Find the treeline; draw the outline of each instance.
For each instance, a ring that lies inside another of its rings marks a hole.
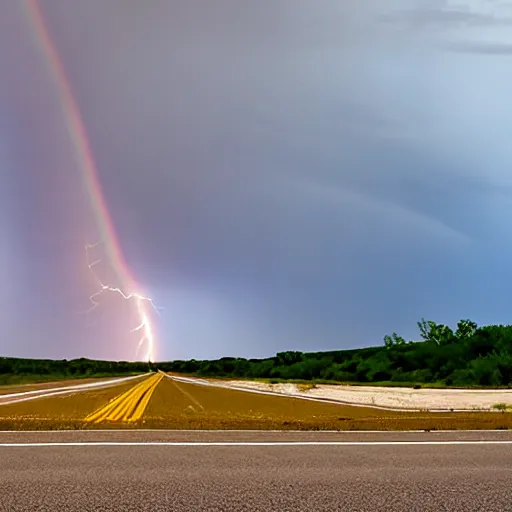
[[[384,336],[384,345],[360,349],[305,353],[296,351],[280,352],[273,357],[262,359],[250,359],[226,357],[216,360],[197,360],[162,362],[155,365],[142,362],[115,362],[84,359],[64,360],[55,360],[0,358],[0,383],[23,381],[23,376],[38,376],[38,380],[54,378],[63,378],[124,375],[144,372],[157,369],[191,375],[233,378],[258,378],[286,380],[309,380],[351,383],[388,383],[400,385],[433,385],[463,387],[478,386],[512,386],[512,326],[496,325],[479,327],[471,320],[460,320],[454,330],[443,324],[422,320],[418,325],[422,341],[407,341],[396,333]]]
[[[36,380],[47,380],[51,378],[76,378],[123,375],[145,372],[149,369],[148,363],[136,362],[117,362],[85,359],[85,358],[70,360],[28,359],[16,358],[5,358],[0,358],[0,383],[7,383],[15,381],[21,382],[28,379],[24,379],[21,377],[36,376],[42,377]]]
[[[496,325],[479,327],[471,320],[460,320],[455,330],[443,324],[422,320],[418,324],[422,341],[407,341],[396,333],[384,336],[384,346],[359,349],[309,353],[291,351],[278,353],[274,357],[263,359],[223,358],[211,361],[203,360],[175,361],[157,364],[161,370],[199,376],[242,378],[265,378],[269,379],[333,381],[351,383],[392,383],[408,385],[421,384],[462,387],[475,386],[512,386],[512,326]]]

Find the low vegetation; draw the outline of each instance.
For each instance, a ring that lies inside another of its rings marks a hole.
[[[498,403],[493,406],[493,409],[504,412],[508,411],[512,411],[512,404],[500,403]]]

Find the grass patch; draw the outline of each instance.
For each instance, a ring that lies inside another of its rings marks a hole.
[[[316,383],[310,382],[306,383],[303,383],[297,384],[297,389],[302,392],[306,392],[312,389],[316,389],[318,387]]]
[[[510,404],[502,403],[498,403],[493,405],[493,409],[504,412],[508,411],[512,411],[512,405]]]

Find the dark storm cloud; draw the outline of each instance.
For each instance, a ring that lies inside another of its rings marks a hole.
[[[120,240],[136,276],[165,309],[159,322],[160,357],[209,357],[225,355],[266,355],[282,349],[323,349],[379,343],[386,332],[396,330],[412,335],[416,320],[424,315],[449,322],[467,316],[494,322],[505,310],[499,298],[509,247],[508,198],[497,191],[510,185],[509,115],[511,75],[499,63],[485,63],[440,50],[461,20],[484,26],[487,15],[476,10],[446,14],[446,2],[370,1],[280,1],[270,4],[234,1],[71,1],[64,3],[48,0],[41,3],[79,103]],[[52,308],[24,294],[23,307],[41,319],[25,329],[25,340],[45,339],[37,354],[105,354],[113,335],[98,337],[109,316],[98,320],[98,331],[88,329],[77,312],[85,308],[92,284],[84,267],[83,246],[92,214],[76,196],[80,181],[52,82],[20,13],[10,13],[18,54],[2,54],[2,69],[12,61],[24,64],[10,73],[11,91],[0,99],[1,107],[17,101],[12,120],[5,127],[20,148],[19,159],[2,155],[3,165],[12,169],[11,180],[26,194],[19,218],[3,227],[21,236],[21,247],[33,246],[33,231],[45,235],[25,257],[24,267],[32,269],[22,289],[35,285],[39,294],[52,290]],[[404,17],[425,26],[434,21],[448,21],[439,32],[403,31]],[[6,351],[31,355],[35,340],[7,346]],[[402,12],[400,22],[389,23],[390,13]],[[36,212],[25,191],[42,205]],[[116,339],[122,335],[122,325],[115,328]]]

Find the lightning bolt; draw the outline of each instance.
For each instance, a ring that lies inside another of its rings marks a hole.
[[[87,244],[85,247],[87,265],[93,276],[99,286],[99,290],[91,295],[89,299],[93,306],[83,314],[88,315],[98,307],[100,303],[96,299],[103,294],[109,292],[119,294],[124,300],[132,300],[135,302],[140,324],[129,332],[142,332],[136,352],[136,359],[142,346],[146,343],[147,347],[145,358],[148,362],[154,362],[154,335],[150,317],[146,311],[145,304],[149,303],[154,310],[159,314],[159,309],[151,298],[135,292],[127,293],[121,288],[108,285],[103,282],[93,268],[102,262],[101,258],[90,263],[89,256],[89,251],[97,247],[101,242],[94,244]]]

